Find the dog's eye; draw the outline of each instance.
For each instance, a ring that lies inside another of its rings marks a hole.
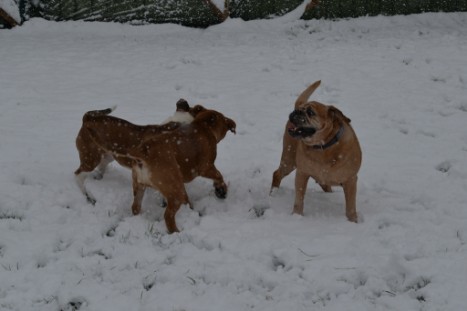
[[[315,114],[313,110],[312,111],[311,107],[308,107],[306,110],[306,114],[310,117],[314,116]]]

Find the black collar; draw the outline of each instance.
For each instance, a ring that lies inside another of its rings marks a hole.
[[[318,149],[323,150],[328,148],[332,146],[338,142],[344,131],[344,126],[341,124],[340,128],[334,137],[328,142],[326,144],[314,145],[310,146],[314,149]]]

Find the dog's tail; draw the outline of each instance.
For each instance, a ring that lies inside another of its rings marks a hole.
[[[117,107],[118,106],[113,106],[113,107],[101,110],[97,110],[89,111],[84,114],[83,119],[89,117],[93,117],[104,116],[108,115],[114,111]]]
[[[320,86],[321,80],[318,80],[312,84],[300,94],[295,103],[295,109],[296,109],[301,105],[307,102],[309,98],[316,89]]]

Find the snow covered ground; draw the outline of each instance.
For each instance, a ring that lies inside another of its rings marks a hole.
[[[133,26],[114,24],[73,22],[57,23],[34,19],[10,31],[0,31],[0,309],[21,311],[80,310],[234,311],[245,310],[465,310],[467,276],[467,13],[364,18],[338,21],[292,21],[287,16],[273,20],[245,22],[233,19],[205,30],[184,28],[176,25]],[[182,233],[167,235],[157,192],[148,189],[140,216],[131,216],[132,193],[130,171],[113,163],[102,181],[89,180],[87,184],[99,201],[91,207],[75,185],[73,173],[79,164],[74,142],[84,112],[119,105],[113,114],[139,124],[159,123],[172,114],[179,97],[216,109],[237,121],[237,135],[230,134],[219,144],[217,165],[230,185],[226,201],[216,199],[210,181],[198,179],[186,186],[197,213],[182,207],[176,218]],[[339,107],[351,120],[364,152],[357,199],[360,224],[346,222],[343,191],[338,188],[329,195],[311,181],[306,197],[305,217],[291,215],[294,196],[293,175],[286,178],[275,197],[268,196],[272,173],[279,164],[283,126],[296,98],[305,87],[319,78],[323,83],[311,98]],[[259,218],[253,209],[265,211]]]

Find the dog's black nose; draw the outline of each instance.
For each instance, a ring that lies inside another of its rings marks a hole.
[[[289,121],[296,125],[300,125],[306,122],[306,117],[303,111],[298,110],[294,110],[289,116]]]

